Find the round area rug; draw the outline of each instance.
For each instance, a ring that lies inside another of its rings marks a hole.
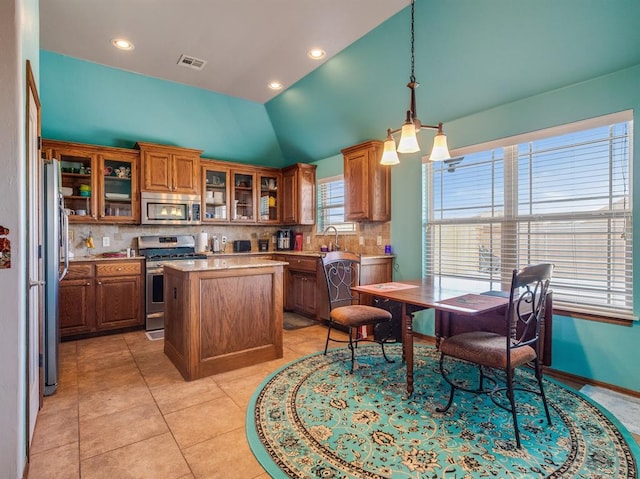
[[[476,395],[457,391],[454,403],[446,413],[439,413],[434,409],[445,404],[448,397],[448,386],[441,378],[438,367],[439,352],[428,346],[415,346],[415,392],[411,398],[406,398],[405,369],[401,359],[401,345],[386,348],[396,363],[385,363],[378,345],[360,346],[357,350],[358,369],[349,374],[349,351],[345,348],[330,350],[328,354],[311,355],[285,366],[264,381],[253,396],[247,414],[247,435],[252,451],[267,472],[274,478],[536,478],[540,477],[606,479],[637,478],[640,449],[630,433],[612,416],[579,393],[550,380],[544,382],[552,417],[552,426],[547,425],[540,399],[532,394],[517,397],[522,449],[515,448],[511,414],[499,408],[485,395]],[[517,371],[518,381],[534,381],[532,373]],[[473,373],[465,363],[457,362],[455,366],[462,375]]]

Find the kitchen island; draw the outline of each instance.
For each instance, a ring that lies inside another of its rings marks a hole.
[[[164,264],[165,334],[164,351],[187,381],[275,359],[282,358],[283,302],[283,267],[287,262],[248,257],[225,258],[170,262]]]

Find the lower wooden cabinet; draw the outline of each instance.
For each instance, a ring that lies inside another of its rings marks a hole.
[[[97,262],[95,261],[75,262],[70,265],[68,275],[60,282],[59,293],[59,321],[61,338],[125,329],[144,325],[143,290],[142,272],[143,268],[142,261],[137,259],[130,260]]]
[[[275,259],[288,262],[284,270],[284,310],[291,311],[319,320],[328,319],[328,303],[326,282],[322,268],[321,259],[317,256],[275,254]],[[392,281],[393,257],[366,256],[361,259],[361,284],[372,284]],[[373,299],[364,297],[360,299],[362,304],[371,304]]]
[[[318,288],[318,284],[316,280],[316,273],[311,273],[296,271],[291,271],[289,275],[290,295],[291,304],[289,305],[292,310],[308,316],[315,316],[317,308]]]
[[[71,264],[68,273],[64,280],[60,282],[58,307],[59,325],[61,337],[90,332],[95,322],[95,317],[93,313],[95,300],[95,288],[93,274],[93,266],[86,264]]]
[[[288,262],[284,269],[284,309],[311,317],[316,317],[318,304],[318,274],[321,273],[321,266],[319,257],[315,256],[293,255],[288,255],[276,254],[275,259]]]

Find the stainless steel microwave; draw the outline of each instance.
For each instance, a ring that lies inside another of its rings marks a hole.
[[[141,224],[148,224],[179,225],[196,225],[201,223],[201,198],[199,195],[177,194],[149,192],[141,192]]]

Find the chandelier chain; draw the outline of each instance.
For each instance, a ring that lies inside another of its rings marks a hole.
[[[411,43],[411,69],[410,82],[416,82],[414,71],[414,64],[415,60],[414,55],[414,6],[415,0],[411,0],[411,40],[410,38]]]

